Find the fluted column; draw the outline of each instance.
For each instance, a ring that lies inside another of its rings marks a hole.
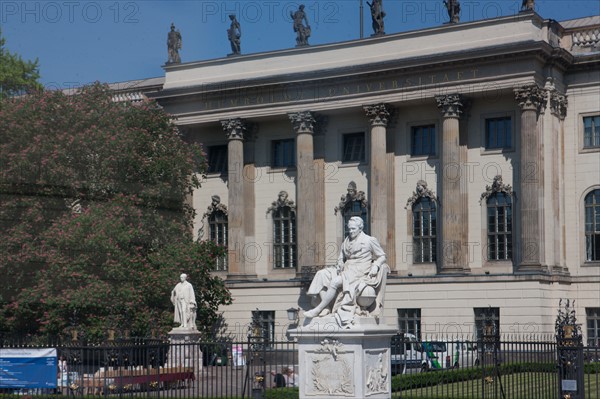
[[[542,271],[544,234],[542,215],[543,191],[544,187],[542,169],[543,162],[541,136],[538,122],[540,115],[544,110],[547,102],[547,92],[536,85],[515,89],[515,97],[521,109],[520,126],[520,182],[519,186],[520,212],[520,219],[519,262],[518,271],[525,272]]]
[[[441,220],[441,247],[438,258],[440,262],[438,269],[441,274],[464,273],[468,271],[467,243],[463,242],[467,232],[467,216],[462,203],[463,199],[461,187],[465,186],[464,181],[467,177],[461,161],[460,138],[460,118],[463,112],[464,100],[460,94],[450,94],[452,95],[436,96],[436,102],[443,116],[441,154],[441,170],[439,176],[441,180],[441,202],[440,206]]]
[[[243,157],[244,148],[243,141],[246,128],[244,121],[238,118],[221,121],[222,126],[228,138],[228,268],[228,279],[247,279],[243,256],[245,241],[244,216],[244,180],[243,176],[244,156]]]
[[[290,113],[289,116],[296,134],[296,151],[297,173],[296,193],[297,209],[296,217],[297,223],[298,267],[300,273],[303,267],[315,265],[315,252],[318,251],[315,239],[315,185],[314,150],[313,135],[316,122],[314,114],[305,110],[304,112]]]
[[[370,212],[370,231],[371,235],[377,238],[385,249],[387,248],[388,234],[388,216],[387,212],[388,194],[388,178],[386,160],[386,141],[387,127],[390,117],[390,108],[385,104],[375,104],[362,107],[370,121],[370,167],[369,182]]]

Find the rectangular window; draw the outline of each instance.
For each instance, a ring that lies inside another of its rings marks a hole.
[[[489,118],[485,120],[485,149],[508,149],[512,147],[512,120],[510,116],[505,117]]]
[[[587,337],[588,340],[587,345],[591,347],[600,347],[600,308],[586,308]]]
[[[596,115],[592,116],[583,117],[583,135],[584,139],[583,148],[600,148],[600,115]]]
[[[428,198],[424,197],[419,200],[413,207],[413,245],[414,263],[428,263],[436,261],[436,236],[437,232],[436,225],[436,204]]]
[[[208,217],[209,227],[209,232],[210,240],[222,246],[227,246],[228,242],[227,234],[228,230],[228,225],[227,216],[222,211],[216,210]],[[226,254],[216,259],[216,271],[227,271],[228,269],[227,254]]]
[[[398,323],[399,333],[411,334],[415,335],[420,340],[421,324],[421,309],[397,309],[398,317]]]
[[[275,340],[275,311],[263,311],[255,310],[257,311],[252,311],[252,315],[254,328],[252,332],[253,338],[258,338],[263,340],[265,347],[270,347]]]
[[[487,201],[487,215],[488,221],[487,242],[488,246],[487,251],[488,260],[508,260],[512,259],[512,201],[510,196],[504,193],[499,192],[492,195]]]
[[[342,162],[364,162],[366,158],[365,155],[365,140],[364,133],[354,133],[343,135],[343,153]]]
[[[296,160],[295,139],[286,139],[284,140],[276,140],[272,141],[272,167],[294,167],[296,164]]]
[[[411,156],[432,156],[436,154],[436,146],[435,144],[436,140],[435,125],[427,125],[423,126],[415,126],[411,127]]]
[[[227,151],[227,145],[220,145],[216,146],[212,146],[208,147],[208,173],[218,173],[223,174],[227,173],[228,164]]]
[[[273,245],[273,265],[275,269],[292,268],[296,268],[297,263],[296,248],[296,219],[295,214],[289,206],[284,206],[277,209],[273,215],[273,236],[274,240]]]

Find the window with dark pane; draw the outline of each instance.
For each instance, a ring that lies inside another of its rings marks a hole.
[[[585,218],[585,235],[586,257],[586,261],[600,261],[600,189],[596,189],[586,195],[584,200]]]
[[[496,192],[487,199],[487,254],[488,260],[508,260],[512,259],[512,201],[510,195],[502,192]]]
[[[222,210],[214,210],[208,217],[210,240],[222,246],[227,246],[228,220],[227,216]],[[226,254],[221,257],[217,258],[215,271],[226,271],[228,268],[227,256]]]
[[[366,151],[365,146],[365,136],[363,132],[357,133],[347,134],[343,135],[343,153],[342,162],[364,162],[366,158],[365,155]]]
[[[399,333],[407,334],[407,333],[415,335],[419,340],[421,331],[421,309],[397,309],[398,317],[398,323]]]
[[[497,118],[490,118],[485,120],[485,149],[502,149],[511,148],[512,144],[512,122],[511,117],[501,117]]]
[[[208,147],[208,173],[217,173],[226,174],[228,166],[227,149],[227,145],[219,145],[217,146],[212,146]]]
[[[600,148],[600,115],[591,116],[583,117],[583,136],[584,142],[583,144],[584,148]]]
[[[297,264],[296,241],[296,216],[294,211],[288,206],[283,206],[274,211],[273,216],[273,235],[274,239],[273,246],[273,264],[274,268],[295,268]]]
[[[272,143],[272,167],[292,167],[296,165],[296,160],[295,139],[286,139],[284,140],[274,140]]]
[[[496,307],[487,307],[485,308],[473,308],[474,312],[475,325],[476,331],[476,337],[478,341],[482,340],[484,335],[484,330],[487,322],[494,323],[497,333],[499,333],[500,325],[500,309]]]
[[[435,155],[436,151],[436,143],[435,125],[431,125],[419,126],[413,126],[411,129],[411,156],[430,156]]]
[[[437,230],[436,225],[437,221],[436,206],[434,201],[427,197],[423,197],[416,202],[413,206],[413,255],[414,263],[436,262],[436,238]]]
[[[271,347],[275,340],[275,311],[263,311],[257,310],[252,312],[252,317],[256,325],[252,333],[254,337],[261,337],[264,341],[265,347]]]
[[[586,308],[587,341],[587,345],[591,347],[600,348],[600,308]]]

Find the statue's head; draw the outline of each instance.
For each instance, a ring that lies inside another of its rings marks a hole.
[[[347,224],[349,234],[352,239],[356,237],[359,233],[363,231],[364,226],[364,222],[363,219],[357,216],[355,216],[350,218]]]
[[[236,18],[235,14],[230,14],[229,17],[231,21],[235,20]]]
[[[279,192],[278,197],[278,198],[280,202],[284,202],[286,201],[288,197],[288,193],[287,192],[282,190],[282,191]]]
[[[171,31],[174,31],[175,30],[175,26],[174,23],[171,23]]]
[[[212,202],[214,204],[219,204],[221,201],[220,196],[216,195],[212,195],[214,196],[211,196]]]
[[[303,11],[305,7],[302,3],[299,7],[300,10]]]
[[[183,282],[187,280],[187,274],[183,273],[180,276],[180,281]]]

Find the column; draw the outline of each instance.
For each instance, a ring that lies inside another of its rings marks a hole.
[[[258,128],[257,124],[245,121],[245,127],[243,157],[244,164],[243,169],[244,203],[244,217],[245,247],[243,252],[245,272],[248,278],[256,278],[256,262],[260,260],[260,249],[256,243],[255,226],[255,214],[256,210],[255,193],[255,184],[259,177],[257,174],[255,160],[256,134]]]
[[[541,171],[543,159],[542,154],[542,146],[538,122],[540,115],[545,108],[547,100],[547,92],[536,85],[531,85],[514,90],[515,97],[521,109],[520,126],[520,177],[518,197],[520,201],[520,211],[519,224],[520,230],[518,266],[517,270],[521,272],[537,272],[542,271],[544,234],[541,203],[543,203],[543,175]]]
[[[246,279],[246,274],[243,253],[245,241],[244,216],[244,184],[243,173],[244,159],[243,155],[244,149],[243,141],[246,128],[244,121],[238,118],[221,121],[222,126],[228,138],[228,244],[228,267],[229,267],[227,279]]]
[[[386,150],[386,139],[387,127],[390,116],[389,106],[383,103],[379,104],[369,105],[362,107],[370,121],[370,157],[369,162],[370,166],[369,175],[370,218],[370,231],[371,235],[378,239],[384,249],[387,250],[388,236],[388,214],[387,210],[388,200],[388,176]]]
[[[303,267],[308,267],[315,266],[315,253],[317,250],[317,243],[315,237],[315,185],[314,150],[313,135],[316,122],[315,115],[308,111],[293,113],[288,114],[296,134],[296,156],[297,170],[296,193],[297,211],[296,215],[297,231],[298,261],[298,273],[301,273]]]
[[[468,271],[467,244],[464,239],[467,235],[467,217],[463,203],[463,193],[467,177],[467,172],[463,167],[461,160],[460,135],[460,118],[463,112],[465,101],[459,93],[442,96],[436,96],[436,102],[443,116],[441,154],[441,168],[439,176],[441,183],[440,219],[441,223],[441,247],[438,253],[439,265],[438,269],[441,274],[447,274],[464,273]]]

